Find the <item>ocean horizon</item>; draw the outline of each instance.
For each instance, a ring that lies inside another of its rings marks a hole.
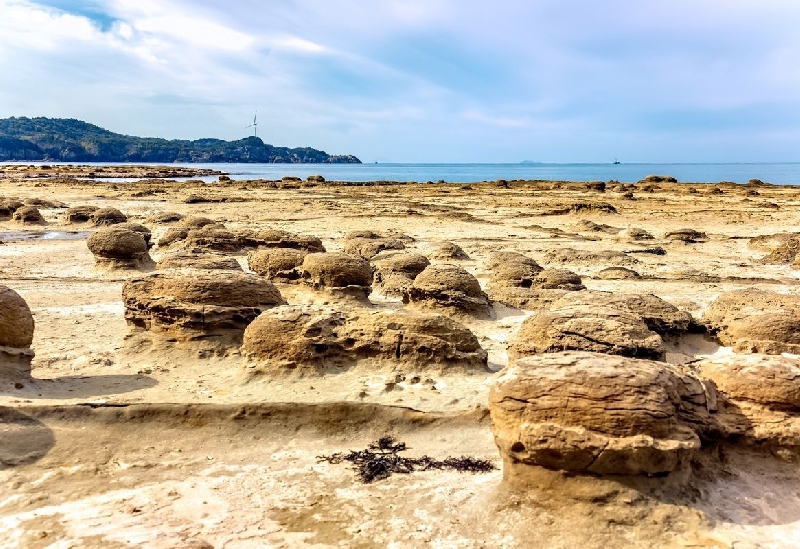
[[[557,163],[520,162],[516,163],[374,163],[352,164],[271,164],[249,163],[177,163],[169,165],[212,169],[229,173],[232,180],[263,179],[280,179],[287,176],[297,176],[304,179],[311,175],[322,175],[326,180],[341,181],[373,181],[386,180],[397,181],[466,183],[499,180],[618,181],[628,183],[639,181],[650,175],[672,176],[682,183],[718,183],[723,181],[746,183],[753,178],[777,185],[800,185],[800,162],[766,163]],[[158,163],[50,162],[8,162],[14,164],[149,165]],[[216,177],[200,178],[207,181],[216,181]]]

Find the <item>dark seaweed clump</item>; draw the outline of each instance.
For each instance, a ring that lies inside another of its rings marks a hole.
[[[402,457],[398,454],[408,449],[404,442],[397,442],[392,436],[384,436],[374,443],[369,444],[367,449],[359,451],[351,451],[347,454],[337,453],[327,456],[318,456],[318,461],[324,461],[334,464],[345,462],[352,463],[362,482],[367,483],[387,478],[394,473],[410,473],[416,471],[439,470],[453,470],[474,473],[488,472],[494,470],[495,466],[488,460],[478,459],[465,456],[457,457],[449,457],[442,460],[436,460],[428,456],[417,458]]]

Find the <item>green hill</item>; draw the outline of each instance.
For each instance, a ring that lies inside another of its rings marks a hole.
[[[184,140],[172,140],[128,136],[114,133],[94,125],[76,119],[63,119],[13,117],[0,120],[0,161],[122,162],[183,163],[360,163],[359,159],[351,155],[330,155],[322,151],[307,147],[299,148],[273,147],[255,136],[233,141],[214,139]]]

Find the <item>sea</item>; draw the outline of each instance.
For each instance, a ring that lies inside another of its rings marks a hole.
[[[375,181],[384,180],[397,181],[469,183],[502,179],[509,180],[611,181],[636,182],[650,175],[674,176],[681,183],[717,183],[723,181],[746,183],[752,179],[759,179],[767,183],[800,185],[800,163],[582,163],[551,163],[523,162],[519,163],[376,163],[354,164],[261,164],[243,163],[173,164],[183,166],[214,169],[228,173],[233,180],[262,179],[276,180],[286,176],[297,176],[304,179],[310,175],[322,175],[326,180],[341,181]],[[216,177],[202,178],[208,182],[217,181]],[[87,163],[101,165],[113,165],[113,163]]]

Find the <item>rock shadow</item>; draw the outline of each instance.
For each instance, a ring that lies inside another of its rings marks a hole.
[[[0,395],[31,399],[72,399],[98,397],[127,393],[156,386],[158,383],[156,379],[145,375],[101,375],[97,376],[67,376],[51,379],[45,379],[29,378],[18,382],[14,388],[6,389],[0,389]]]
[[[0,406],[0,470],[11,468],[35,462],[45,456],[53,447],[55,443],[55,437],[52,430],[38,420],[12,408]]]

